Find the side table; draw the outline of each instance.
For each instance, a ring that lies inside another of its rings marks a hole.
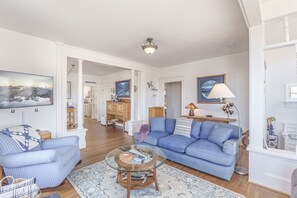
[[[51,132],[46,130],[47,131],[40,131],[39,133],[41,137],[42,141],[43,140],[51,139]]]

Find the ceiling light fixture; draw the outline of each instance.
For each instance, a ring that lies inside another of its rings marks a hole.
[[[152,38],[148,37],[145,44],[142,45],[142,49],[143,49],[145,53],[149,54],[153,54],[158,48],[157,44],[154,43]]]

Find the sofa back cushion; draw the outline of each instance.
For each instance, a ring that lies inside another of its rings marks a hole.
[[[193,137],[197,139],[199,139],[200,134],[201,130],[201,127],[202,123],[197,121],[193,121],[192,124],[191,133],[191,137]]]
[[[166,131],[165,126],[165,118],[161,117],[155,117],[151,119],[151,122],[150,131],[155,131],[164,132]]]
[[[240,127],[230,124],[217,124],[217,126],[220,126],[226,128],[232,129],[232,132],[229,138],[230,139],[239,139],[239,137],[241,137],[242,133],[242,129]],[[239,134],[240,132],[240,135]]]
[[[232,129],[232,132],[229,138],[230,139],[238,139],[239,137],[239,131],[240,133],[240,137],[242,133],[242,129],[239,127],[234,125],[228,124],[222,124],[211,122],[203,122],[201,127],[200,138],[201,139],[208,139],[208,137],[210,134],[210,133],[215,126],[218,127],[222,127],[230,129]]]
[[[173,134],[175,127],[176,123],[176,119],[174,119],[166,118],[165,121],[165,126],[166,124],[165,128],[166,132],[170,134]]]
[[[215,126],[210,133],[208,139],[209,141],[214,143],[222,147],[224,143],[224,142],[228,140],[230,136],[233,131],[232,129],[219,126]]]
[[[201,139],[207,139],[210,133],[216,124],[217,123],[209,122],[203,122],[201,127],[200,138]]]
[[[174,135],[181,135],[186,137],[191,138],[191,129],[193,120],[192,119],[182,118],[177,118],[176,121],[176,123],[174,131]]]

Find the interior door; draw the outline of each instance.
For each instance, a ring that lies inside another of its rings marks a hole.
[[[101,109],[100,113],[100,117],[106,117],[106,101],[110,100],[111,92],[110,87],[105,87],[101,88],[101,100],[100,104],[101,106],[100,111]]]
[[[181,117],[181,82],[171,82],[165,84],[166,97],[165,105],[166,103],[166,116],[169,118],[177,118]]]
[[[96,88],[98,87],[92,86],[91,89],[91,94],[92,100],[91,104],[92,108],[91,118],[94,119],[98,119],[97,108],[98,101],[97,94],[97,90]]]

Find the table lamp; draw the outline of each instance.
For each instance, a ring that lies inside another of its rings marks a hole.
[[[199,109],[192,103],[191,103],[187,105],[186,108],[187,109],[189,110],[189,116],[194,116],[194,110],[197,109]]]
[[[212,99],[220,99],[222,103],[224,99],[231,98],[235,98],[235,96],[227,86],[223,83],[217,83],[212,89],[207,98]],[[247,175],[248,173],[248,169],[243,167],[242,166],[242,157],[240,154],[240,143],[238,143],[239,147],[239,165],[235,167],[235,172],[241,175]],[[239,141],[241,140],[240,125],[240,116],[239,111],[235,104],[233,103],[229,103],[229,105],[234,107],[236,109],[238,117],[238,133]]]

